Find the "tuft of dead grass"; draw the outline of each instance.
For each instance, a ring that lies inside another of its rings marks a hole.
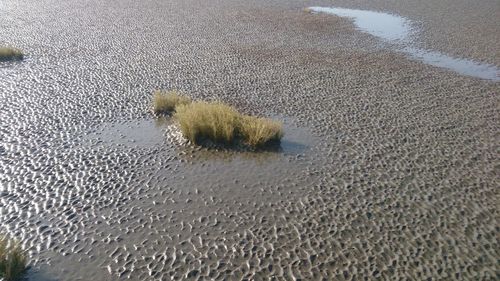
[[[21,50],[15,48],[7,47],[0,47],[0,61],[17,60],[22,60],[24,57],[24,55]]]
[[[234,108],[228,105],[218,102],[209,103],[205,102],[194,102],[192,103],[178,106],[174,116],[179,122],[181,131],[187,139],[196,144],[205,139],[218,143],[230,144],[236,141],[240,140],[252,148],[260,147],[272,141],[278,141],[283,137],[282,123],[268,119],[249,116],[241,114]]]
[[[0,236],[0,279],[7,281],[13,281],[18,280],[22,277],[26,270],[27,266],[27,258],[25,253],[17,242],[10,240],[4,236]]]
[[[171,113],[175,111],[177,106],[181,105],[185,105],[191,103],[191,99],[190,98],[179,95],[177,91],[155,91],[153,98],[153,109],[154,113],[158,114],[165,113]]]
[[[210,140],[216,143],[231,144],[236,141],[240,141],[249,146],[255,148],[263,146],[270,142],[279,142],[283,135],[282,123],[269,119],[244,115],[238,112],[235,108],[220,102],[205,102],[201,101],[193,102],[189,98],[181,96],[175,91],[155,91],[153,98],[153,110],[155,114],[166,113],[173,113],[179,124],[182,134],[193,143],[198,144],[204,140]]]
[[[219,142],[229,144],[234,140],[237,132],[240,115],[235,109],[222,103],[192,102],[194,103],[178,106],[176,109],[175,117],[178,121],[183,135],[193,143],[198,143],[203,139],[209,139],[215,142]]]
[[[281,122],[265,118],[261,118],[250,116],[243,116],[240,126],[240,131],[243,138],[248,145],[252,147],[260,147],[270,142],[275,142],[280,141],[284,134]]]

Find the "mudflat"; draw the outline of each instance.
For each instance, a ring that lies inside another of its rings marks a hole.
[[[29,253],[32,266],[27,276],[32,280],[271,280],[439,279],[493,280],[496,276],[498,253],[499,82],[471,77],[420,62],[393,50],[391,44],[358,30],[350,19],[327,14],[305,12],[305,7],[316,6],[371,10],[400,15],[417,23],[418,32],[411,42],[417,47],[499,66],[499,9],[496,1],[443,0],[426,3],[414,1],[228,1],[156,1],[26,1],[4,0],[0,2],[0,43],[24,50],[24,61],[0,62],[0,231],[20,240]],[[280,148],[262,152],[201,148],[187,144],[170,118],[157,118],[150,113],[152,92],[158,89],[175,89],[194,99],[223,101],[246,113],[284,120],[285,135]]]

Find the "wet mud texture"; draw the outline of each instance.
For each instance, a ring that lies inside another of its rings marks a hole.
[[[492,0],[485,0],[475,6],[466,0],[420,1],[402,0],[398,1],[378,0],[371,1],[363,0],[337,0],[333,1],[319,1],[327,6],[337,6],[348,8],[372,10],[397,14],[409,19],[417,25],[419,30],[424,31],[417,36],[418,41],[414,47],[438,51],[454,57],[468,58],[485,63],[500,65],[500,48],[497,43],[500,39],[500,26],[497,21],[500,16],[499,2]]]
[[[311,15],[302,11],[303,7],[328,4],[309,1],[0,1],[0,41],[23,49],[27,55],[25,61],[0,64],[0,230],[20,239],[29,250],[33,266],[31,280],[189,280],[355,280],[366,279],[407,280],[494,280],[498,256],[498,166],[499,84],[463,76],[409,60],[391,52],[377,39],[356,31],[351,21],[327,15]],[[178,89],[197,99],[220,99],[248,113],[287,118],[287,149],[260,154],[200,149],[185,144],[168,121],[156,120],[148,112],[153,89]]]

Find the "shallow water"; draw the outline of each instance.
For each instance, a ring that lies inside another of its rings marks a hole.
[[[455,58],[439,52],[409,47],[406,47],[401,50],[413,58],[434,66],[450,69],[464,75],[495,81],[500,81],[500,69],[494,65],[488,64],[482,64],[472,60]]]
[[[342,17],[352,18],[359,29],[386,40],[407,41],[411,32],[411,26],[410,21],[400,16],[384,13],[371,11],[339,8],[319,7],[310,7],[309,10],[313,12],[317,12],[333,14]]]
[[[98,128],[86,135],[84,139],[93,143],[94,146],[108,145],[113,146],[121,146],[137,148],[149,148],[161,145],[168,141],[177,143],[181,149],[189,147],[188,142],[182,135],[177,125],[172,117],[161,116],[147,119],[139,119],[131,121],[113,122],[108,122],[103,124]],[[271,119],[280,120],[286,120],[283,123],[283,129],[285,133],[280,143],[274,144],[263,151],[249,152],[251,151],[239,151],[239,153],[255,154],[256,156],[269,153],[288,155],[300,154],[305,152],[312,147],[317,140],[306,128],[299,128],[293,125],[294,120],[280,116],[276,116]],[[238,151],[232,151],[231,148],[227,148],[227,153],[238,153]],[[0,155],[1,155],[3,147],[0,147]]]
[[[149,147],[162,144],[165,140],[164,135],[164,130],[161,129],[169,121],[164,118],[157,119],[144,119],[132,121],[118,122],[110,123],[112,122],[105,123],[95,130],[95,132],[89,133],[85,138],[89,140],[97,140],[96,145],[121,145],[135,147]]]
[[[483,64],[472,60],[461,58],[455,58],[439,52],[406,46],[411,43],[412,31],[412,25],[411,21],[403,17],[386,13],[363,10],[322,7],[311,7],[307,9],[312,12],[333,14],[342,17],[351,18],[359,29],[370,34],[392,43],[402,45],[397,49],[413,58],[434,66],[450,69],[461,74],[488,80],[500,81],[500,70],[497,66],[489,64]]]

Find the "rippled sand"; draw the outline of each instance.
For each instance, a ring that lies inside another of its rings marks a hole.
[[[290,280],[429,279],[494,280],[498,256],[498,187],[499,83],[468,77],[406,59],[372,36],[357,31],[349,19],[305,13],[303,7],[333,5],[330,1],[81,1],[23,1],[5,0],[0,3],[0,40],[25,50],[26,61],[0,63],[0,230],[19,238],[31,254],[30,280],[201,280],[263,279]],[[187,146],[169,120],[157,120],[148,112],[153,89],[175,88],[197,99],[219,99],[234,105],[244,112],[285,119],[286,134],[282,149],[260,153],[210,150]],[[466,24],[443,28],[443,32],[455,35],[448,44],[433,39],[440,30],[434,25],[447,8],[437,3],[424,18],[434,28],[424,29],[423,43],[436,42],[437,50],[452,50],[452,55],[496,63],[489,50],[499,47],[487,36],[473,43],[473,51],[461,53],[454,45],[480,35],[454,32],[462,26],[474,25],[476,29],[495,30],[487,18],[480,21],[454,10],[446,21],[460,18]],[[418,15],[406,14],[415,5],[403,0],[391,11],[383,0],[376,2],[358,1],[349,8],[382,9],[418,20]],[[489,2],[461,3],[473,11],[494,10]]]

